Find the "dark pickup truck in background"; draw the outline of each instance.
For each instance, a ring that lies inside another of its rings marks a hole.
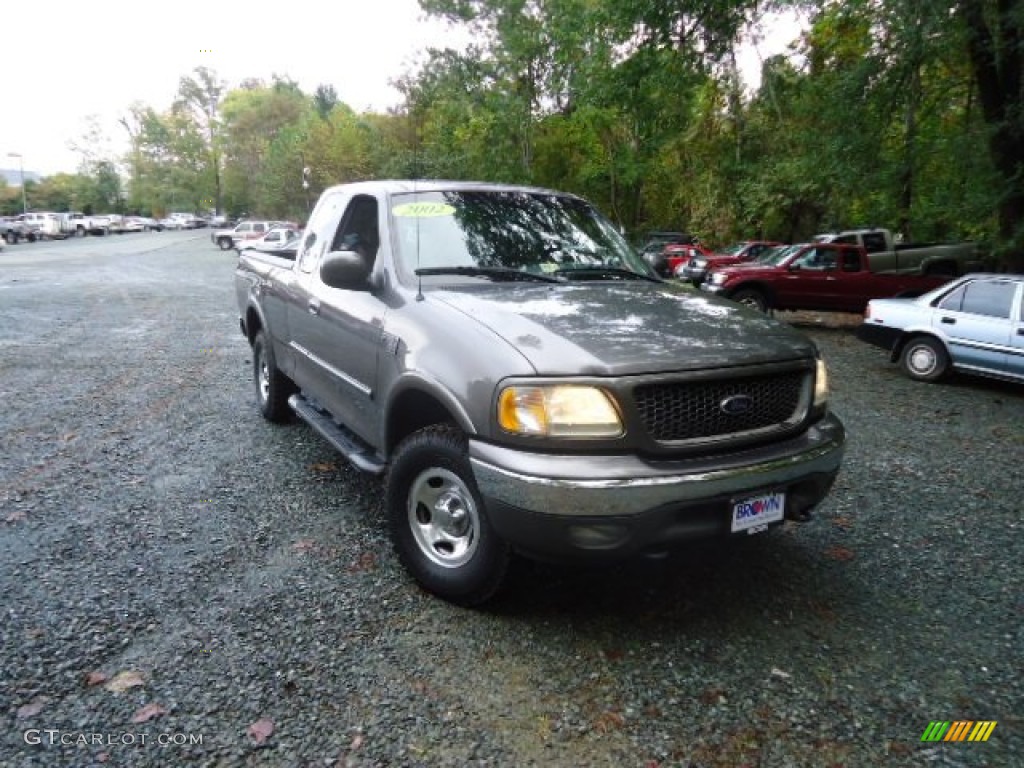
[[[918,296],[950,280],[951,276],[886,273],[876,273],[869,268],[868,256],[862,246],[833,243],[811,243],[789,246],[764,259],[716,269],[710,272],[700,287],[702,291],[729,298],[763,312],[770,309],[835,311],[861,313],[870,299],[903,296]]]
[[[579,197],[540,189],[458,182],[382,181],[341,185],[325,191],[314,209],[294,260],[247,249],[239,257],[235,285],[242,332],[251,345],[256,399],[264,418],[278,422],[296,413],[361,470],[386,476],[386,512],[392,539],[402,564],[423,587],[458,604],[479,604],[499,589],[513,551],[542,559],[600,561],[663,552],[687,540],[757,534],[788,519],[801,521],[828,494],[840,465],[846,433],[829,409],[826,369],[813,342],[795,329],[746,308],[660,280],[611,223]]]

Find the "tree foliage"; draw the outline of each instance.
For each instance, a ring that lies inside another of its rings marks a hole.
[[[131,141],[130,157],[110,157],[98,141],[82,141],[82,177],[38,190],[40,200],[157,211],[181,208],[304,218],[313,199],[329,184],[376,177],[441,177],[537,184],[581,193],[632,232],[653,228],[687,229],[714,243],[752,236],[794,241],[832,227],[884,225],[915,239],[978,238],[1001,244],[1009,256],[1024,251],[1024,77],[1022,0],[457,0],[419,0],[424,12],[468,28],[474,43],[463,50],[435,49],[396,83],[403,102],[387,114],[357,114],[325,83],[309,95],[284,76],[267,83],[251,79],[230,90],[214,72],[201,67],[181,80],[178,97],[167,113],[134,104],[121,122]],[[743,84],[737,54],[747,30],[765,10],[801,7],[808,22],[788,54],[763,61],[760,86],[752,92]],[[110,170],[122,170],[129,182],[115,191]],[[310,189],[302,187],[302,168],[310,168]]]

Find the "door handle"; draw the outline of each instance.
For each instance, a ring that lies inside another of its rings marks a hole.
[[[954,318],[944,317],[941,319],[941,323],[946,324],[952,324],[950,325],[956,324],[956,320]]]
[[[314,299],[309,299],[307,306],[308,312],[313,315],[319,315],[321,304],[320,300]]]

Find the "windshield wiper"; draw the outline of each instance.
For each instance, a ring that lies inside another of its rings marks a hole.
[[[563,282],[555,277],[504,267],[455,266],[451,267],[439,267],[421,268],[414,270],[416,275],[460,275],[489,278],[495,281],[526,281],[556,283]]]
[[[573,275],[581,276],[586,279],[598,279],[602,277],[635,279],[658,283],[664,282],[661,279],[627,269],[608,266],[581,266],[557,269],[551,274],[560,275],[566,275],[571,279]]]

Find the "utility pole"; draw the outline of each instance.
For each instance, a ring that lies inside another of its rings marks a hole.
[[[26,193],[23,156],[19,153],[12,152],[8,153],[8,157],[16,157],[19,159],[21,188],[23,207],[23,214],[27,213],[27,197]]]

